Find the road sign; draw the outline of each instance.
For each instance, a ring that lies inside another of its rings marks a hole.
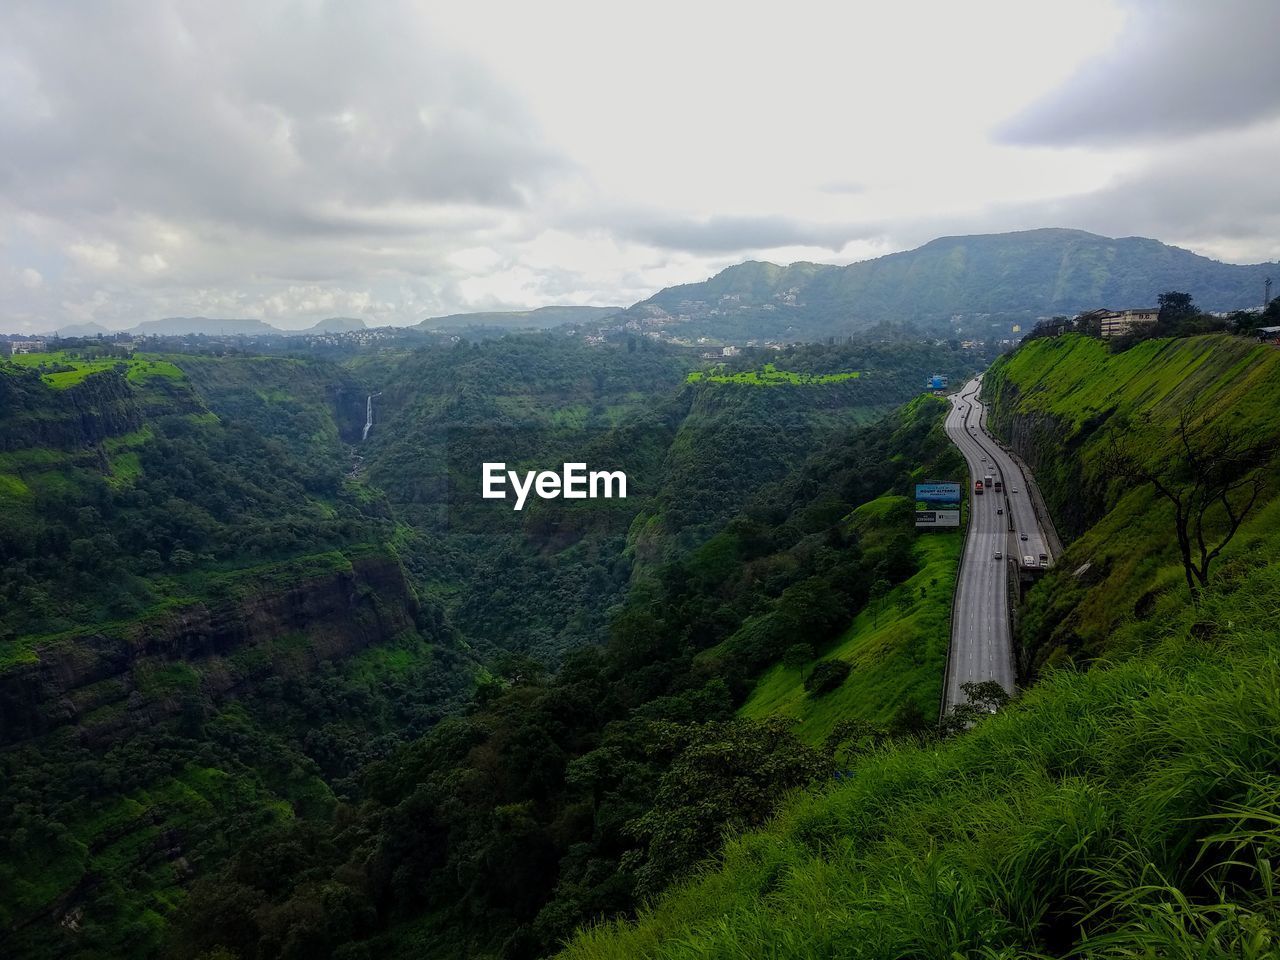
[[[961,485],[957,482],[928,482],[915,485],[915,500],[920,503],[959,504],[961,500]]]
[[[915,527],[920,528],[959,527],[960,523],[960,510],[916,510],[915,515]]]

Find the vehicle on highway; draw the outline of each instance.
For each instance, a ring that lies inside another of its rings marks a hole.
[[[1011,493],[1015,494],[1019,493],[1019,489],[1014,487],[1011,491]]]
[[[1048,557],[1046,553],[1041,553],[1039,556],[1039,560],[1041,565],[1048,566]]]
[[[1028,567],[1033,567],[1038,566],[1034,557],[1030,555],[1026,555],[1023,559],[1024,561],[1024,565]]]
[[[1003,555],[1002,551],[995,551],[992,559],[998,560],[1003,560]]]
[[[975,482],[974,495],[982,495],[984,492],[983,485],[981,480]]]
[[[987,488],[992,488],[994,481],[992,475],[985,475],[984,482],[984,486]]]
[[[1021,542],[1022,541],[1027,541],[1029,536],[1025,533],[1019,534]]]
[[[998,508],[997,510],[997,514],[999,515],[1003,515],[1003,508]]]
[[[1001,492],[1003,488],[1003,484],[1001,479],[997,478],[995,484],[995,489],[997,492]]]

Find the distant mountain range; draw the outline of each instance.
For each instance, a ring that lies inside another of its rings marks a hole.
[[[142,322],[126,330],[111,330],[97,323],[76,324],[57,329],[58,335],[65,338],[128,333],[141,336],[180,336],[201,335],[220,336],[237,335],[250,336],[273,335],[296,336],[324,333],[347,332],[366,329],[367,325],[362,319],[337,317],[324,319],[306,328],[296,329],[279,328],[258,319],[223,319],[199,317],[174,317]]]
[[[665,319],[673,327],[724,337],[772,336],[801,339],[853,332],[883,321],[909,321],[933,328],[963,314],[962,328],[989,319],[1015,322],[1103,307],[1153,306],[1159,293],[1171,290],[1189,291],[1204,310],[1227,310],[1261,305],[1264,277],[1280,275],[1280,264],[1235,265],[1222,263],[1155,240],[1134,237],[1113,239],[1077,230],[1051,228],[1011,233],[939,238],[915,249],[845,266],[797,263],[786,266],[754,261],[729,267],[706,281],[667,288],[626,310],[625,317]]]
[[[1260,306],[1266,276],[1280,280],[1280,263],[1240,265],[1222,263],[1152,239],[1134,237],[1114,239],[1078,230],[1048,228],[1021,232],[938,238],[915,249],[844,266],[800,262],[785,266],[755,260],[731,266],[705,281],[669,287],[630,307],[550,306],[524,311],[461,313],[425,319],[411,328],[426,331],[460,331],[470,328],[539,329],[617,319],[684,335],[707,335],[733,341],[761,339],[810,340],[859,332],[882,322],[911,322],[932,330],[948,329],[982,336],[1045,316],[1073,314],[1098,307],[1153,306],[1159,293],[1176,289],[1190,293],[1204,310],[1227,310]],[[174,318],[142,322],[127,332],[142,335],[301,335],[366,329],[364,320],[331,317],[302,330],[284,330],[257,319]],[[112,331],[91,322],[63,328],[62,336],[91,336]]]
[[[426,319],[415,326],[425,330],[444,330],[486,326],[520,329],[540,329],[575,323],[584,323],[599,320],[622,311],[624,307],[562,306],[547,306],[526,311],[463,313]]]

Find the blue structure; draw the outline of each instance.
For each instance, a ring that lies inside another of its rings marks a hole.
[[[947,388],[949,380],[946,376],[935,374],[926,381],[926,389],[933,390],[942,390]]]

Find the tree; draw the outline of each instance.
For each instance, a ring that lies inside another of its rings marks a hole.
[[[831,659],[819,662],[805,679],[803,685],[805,690],[812,696],[819,696],[838,688],[847,678],[852,670],[850,664],[843,660]]]
[[[718,848],[725,834],[763,824],[788,791],[832,774],[830,758],[799,741],[790,731],[791,721],[774,718],[760,722],[744,720],[671,728],[670,733],[678,739],[687,739],[687,744],[662,777],[651,808],[628,827],[646,846],[644,862],[636,871],[642,894],[657,893],[671,878],[690,869]]]
[[[878,626],[878,618],[883,606],[885,598],[891,589],[891,584],[886,580],[882,578],[876,580],[872,585],[870,592],[870,597],[874,605],[873,614],[873,627]]]
[[[1177,291],[1169,291],[1157,297],[1159,310],[1156,324],[1150,334],[1156,337],[1185,335],[1200,315],[1200,311],[1190,294]]]
[[[1150,486],[1173,507],[1175,532],[1186,581],[1193,601],[1198,601],[1202,589],[1208,585],[1212,563],[1233,538],[1256,504],[1267,483],[1266,467],[1278,451],[1275,437],[1251,438],[1240,429],[1220,422],[1202,421],[1197,425],[1193,408],[1189,406],[1182,410],[1174,435],[1172,455],[1157,464],[1139,456],[1113,431],[1102,467],[1111,477]]]
[[[964,731],[986,716],[997,713],[1009,704],[1011,698],[1007,690],[997,681],[966,682],[960,686],[965,695],[967,702],[954,705],[940,723],[940,732],[943,736],[956,734]]]

